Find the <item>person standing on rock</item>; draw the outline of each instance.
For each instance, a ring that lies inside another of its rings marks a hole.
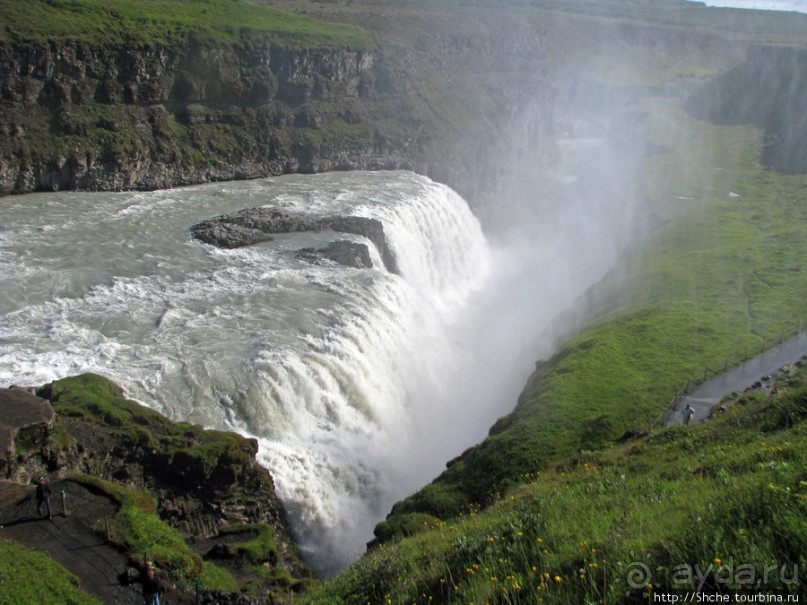
[[[46,505],[47,513],[47,519],[51,519],[52,515],[50,499],[51,497],[51,489],[44,476],[40,476],[38,480],[36,489],[37,515],[40,519],[43,518],[42,511],[41,511],[43,503]]]

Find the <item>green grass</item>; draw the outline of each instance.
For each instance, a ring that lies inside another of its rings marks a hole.
[[[627,430],[647,428],[657,422],[678,392],[685,386],[740,363],[807,324],[807,279],[802,260],[807,257],[807,177],[772,174],[760,165],[761,133],[749,126],[717,127],[695,121],[656,100],[646,124],[648,137],[668,152],[650,157],[644,165],[642,187],[648,200],[645,220],[654,227],[647,237],[629,250],[619,265],[586,296],[595,302],[587,329],[567,341],[550,360],[537,364],[513,412],[495,424],[489,437],[466,453],[431,484],[394,506],[388,525],[379,526],[379,533],[388,536],[390,527],[403,525],[397,516],[423,513],[446,519],[466,511],[469,504],[486,506],[499,494],[552,462],[581,451],[603,448]]]
[[[233,550],[236,557],[241,558],[251,564],[260,565],[271,560],[277,556],[277,546],[275,541],[273,527],[266,525],[248,525],[238,524],[225,527],[221,530],[220,535],[225,536],[244,536],[245,540],[237,544]]]
[[[114,500],[119,506],[117,513],[109,522],[109,533],[110,541],[124,549],[133,561],[141,561],[145,558],[153,560],[158,567],[165,570],[173,577],[182,581],[188,581],[200,575],[203,569],[202,560],[187,544],[181,534],[158,517],[154,503],[147,494],[129,489],[119,484],[107,481],[95,476],[74,474],[71,479]],[[98,531],[106,531],[106,527],[99,527]]]
[[[45,553],[27,548],[15,543],[0,539],[0,605],[15,605],[29,603],[69,605],[89,605],[100,604],[98,600],[80,591],[78,579],[68,572]]]
[[[576,455],[533,475],[482,511],[472,510],[447,522],[427,521],[415,536],[381,545],[336,579],[318,584],[301,602],[307,604],[390,603],[401,604],[452,603],[475,604],[644,602],[642,594],[673,589],[695,589],[702,579],[707,591],[749,588],[799,594],[806,586],[796,580],[807,559],[807,484],[804,480],[807,456],[807,389],[801,374],[784,394],[772,401],[757,396],[748,397],[718,419],[695,426],[663,429],[619,447]],[[774,565],[776,573],[763,574]]]
[[[249,440],[235,433],[203,429],[200,425],[183,422],[173,422],[161,414],[124,397],[120,388],[106,378],[93,374],[84,374],[53,382],[39,391],[40,395],[51,400],[58,415],[64,418],[77,418],[98,424],[99,431],[111,433],[119,443],[150,448],[152,458],[158,457],[167,469],[182,466],[196,471],[191,480],[208,475],[217,467],[252,463],[254,453],[252,444]]]
[[[191,39],[223,43],[242,41],[271,44],[283,48],[344,48],[358,50],[370,48],[373,43],[368,33],[356,26],[328,23],[276,10],[243,0],[139,0],[135,2],[120,0],[34,0],[23,3],[13,0],[0,0],[0,13],[3,17],[0,42],[43,43],[47,41],[80,42],[96,45],[107,44],[137,46],[167,45]]]

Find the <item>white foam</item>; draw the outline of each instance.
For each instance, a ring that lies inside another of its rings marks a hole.
[[[384,516],[391,504],[428,478],[441,461],[415,469],[399,468],[401,459],[422,459],[431,442],[439,441],[448,428],[430,420],[452,412],[441,410],[444,368],[455,359],[448,327],[489,273],[489,252],[479,225],[462,199],[450,189],[409,173],[352,173],[236,183],[151,193],[118,194],[113,201],[94,194],[32,196],[30,211],[0,212],[15,233],[31,234],[35,225],[43,228],[34,246],[23,237],[7,237],[1,243],[15,262],[1,265],[10,286],[0,334],[0,381],[35,384],[90,370],[117,380],[129,395],[172,416],[218,428],[234,428],[261,439],[261,459],[270,467],[305,551],[320,571],[335,571],[362,551],[374,524]],[[221,250],[190,240],[187,229],[198,220],[244,207],[277,203],[296,210],[327,214],[350,214],[380,218],[402,274],[390,275],[373,248],[373,269],[309,265],[295,256],[295,250],[308,244],[314,236],[291,234],[247,249]]]

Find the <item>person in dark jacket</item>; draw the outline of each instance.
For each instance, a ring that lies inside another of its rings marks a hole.
[[[42,511],[41,511],[43,503],[46,505],[47,513],[47,519],[51,519],[52,515],[50,500],[51,496],[51,489],[44,477],[45,476],[40,476],[37,483],[36,491],[37,515],[39,518],[43,518]]]
[[[160,595],[164,590],[162,584],[157,576],[156,570],[152,562],[148,561],[141,575],[141,580],[145,605],[160,605]]]

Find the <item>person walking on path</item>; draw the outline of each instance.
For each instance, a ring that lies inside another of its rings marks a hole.
[[[695,411],[689,403],[687,403],[682,411],[683,419],[683,424],[688,425],[695,413]]]
[[[157,575],[155,567],[151,561],[147,561],[141,577],[141,582],[143,587],[144,605],[160,605],[160,596],[163,591],[163,587]]]
[[[37,515],[40,519],[43,518],[42,509],[43,502],[46,506],[47,512],[47,519],[51,519],[52,513],[50,500],[51,496],[51,489],[44,476],[40,476],[38,480],[35,494],[37,505],[36,509],[37,511]]]

